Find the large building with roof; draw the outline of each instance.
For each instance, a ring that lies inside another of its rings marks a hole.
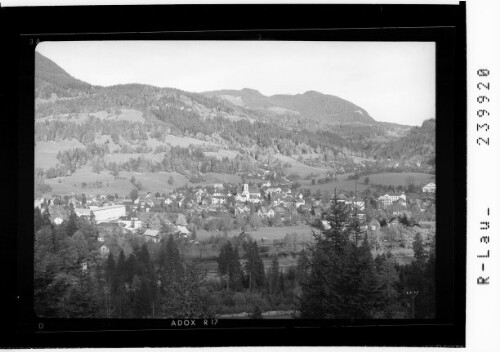
[[[104,222],[108,221],[117,220],[121,217],[126,216],[126,209],[125,205],[112,205],[110,206],[99,207],[97,206],[91,206],[88,208],[79,208],[75,209],[75,213],[79,216],[83,216],[90,217],[92,212],[94,214],[96,223]]]

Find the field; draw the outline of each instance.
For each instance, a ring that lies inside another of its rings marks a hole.
[[[130,109],[121,109],[121,114],[117,115],[113,112],[109,113],[105,111],[100,111],[92,113],[74,114],[67,114],[53,115],[37,119],[36,118],[36,122],[41,122],[57,120],[64,120],[68,122],[83,123],[90,116],[92,116],[103,120],[116,121],[120,121],[139,122],[144,123],[145,120],[141,111]]]
[[[141,192],[153,192],[168,193],[176,188],[185,186],[186,184],[191,187],[211,185],[217,183],[241,183],[241,177],[236,175],[231,175],[212,173],[204,175],[206,181],[198,183],[192,183],[183,175],[173,172],[146,173],[130,172],[121,171],[116,179],[107,171],[103,171],[99,174],[93,172],[91,166],[85,166],[70,176],[51,179],[46,179],[44,182],[52,187],[50,194],[64,195],[73,193],[78,194],[113,194],[117,193],[120,197],[127,197],[130,192],[134,187],[129,180],[134,176],[137,182],[140,182],[144,188]],[[102,187],[99,188],[91,187],[94,182],[102,182]],[[172,175],[173,182],[171,185],[167,182]],[[81,187],[82,183],[88,184],[85,188]]]
[[[126,162],[131,159],[136,159],[140,157],[144,159],[151,160],[157,162],[161,162],[165,154],[166,153],[160,153],[156,154],[150,153],[126,153],[122,154],[107,154],[104,156],[104,160],[106,163],[113,162],[122,163]]]
[[[74,138],[70,140],[65,140],[58,142],[36,142],[35,149],[35,168],[40,168],[47,169],[51,167],[55,167],[58,162],[56,158],[58,152],[64,150],[76,148],[85,148],[84,145]]]
[[[401,173],[386,173],[374,174],[361,177],[359,181],[363,182],[366,176],[371,184],[389,185],[393,185],[397,186],[399,185],[406,186],[412,182],[416,185],[431,182],[435,180],[435,175],[422,173],[406,172]]]
[[[282,239],[288,234],[298,233],[299,237],[299,242],[302,241],[306,242],[312,240],[312,229],[309,225],[303,224],[295,226],[269,227],[262,227],[256,230],[246,232],[255,240],[260,241],[264,238],[269,242],[270,241]],[[209,232],[202,229],[197,230],[197,240],[201,241],[217,235],[222,236],[222,232],[218,231]],[[239,230],[235,230],[228,232],[228,238],[239,235],[242,232]]]
[[[239,153],[236,151],[230,150],[226,150],[222,149],[217,152],[204,152],[205,155],[210,157],[215,157],[219,159],[226,157],[230,159],[234,159]]]
[[[312,192],[316,192],[317,190],[326,191],[333,193],[336,188],[337,192],[343,191],[347,192],[351,191],[355,191],[356,187],[354,180],[347,180],[347,176],[341,175],[337,175],[337,181],[334,181],[322,184],[318,184],[312,185],[311,180],[299,181],[302,185],[303,188],[309,188]],[[357,191],[361,192],[370,187],[362,183],[358,179],[357,187]]]
[[[292,167],[285,170],[288,174],[294,173],[304,177],[312,173],[315,174],[323,174],[332,169],[324,167],[317,167],[309,166],[288,156],[278,154],[274,156],[284,163],[290,163]]]
[[[329,183],[311,185],[311,180],[306,180],[298,181],[302,186],[304,188],[309,188],[313,193],[317,190],[333,192],[336,188],[339,191],[354,191],[357,186],[358,193],[372,187],[364,183],[365,178],[369,177],[369,184],[402,186],[406,186],[411,182],[416,185],[427,183],[435,180],[435,176],[430,174],[420,173],[406,172],[404,173],[384,173],[367,175],[359,178],[356,186],[354,180],[347,180],[348,176],[352,174],[347,174],[337,175],[337,181],[327,182]]]
[[[193,145],[205,145],[216,146],[216,144],[198,139],[193,138],[189,137],[182,137],[176,136],[169,134],[168,133],[165,137],[165,144],[169,144],[173,146],[187,147],[192,144]]]

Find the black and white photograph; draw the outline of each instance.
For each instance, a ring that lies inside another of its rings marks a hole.
[[[442,185],[436,182],[436,43],[431,41],[237,41],[211,40],[67,41],[42,41],[35,47],[34,96],[34,196],[33,305],[37,318],[132,319],[223,319],[260,320],[342,319],[351,321],[372,319],[429,320],[436,319],[436,189]]]

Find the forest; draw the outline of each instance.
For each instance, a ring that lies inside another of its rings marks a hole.
[[[359,221],[343,203],[333,202],[330,208],[323,212],[322,219],[330,223],[330,229],[312,228],[314,239],[307,248],[298,253],[297,265],[281,267],[276,255],[266,269],[257,242],[243,232],[239,236],[222,238],[217,245],[216,275],[205,260],[186,256],[192,243],[170,232],[168,227],[162,228],[160,242],[145,241],[144,237],[117,230],[104,234],[94,221],[77,217],[71,208],[69,218],[58,225],[51,222],[46,212],[35,209],[35,258],[34,277],[36,314],[43,317],[128,318],[192,318],[211,317],[246,312],[250,318],[260,318],[265,311],[290,311],[292,317],[303,319],[313,318],[342,319],[433,318],[435,314],[435,256],[433,244],[429,250],[424,249],[422,238],[418,232],[413,241],[414,261],[407,265],[397,265],[389,251],[374,257],[370,243],[361,229]],[[417,292],[414,302],[407,292]],[[100,240],[105,234],[106,240],[105,248]]]

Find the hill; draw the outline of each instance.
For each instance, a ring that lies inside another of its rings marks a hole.
[[[328,95],[313,91],[309,91],[302,94],[290,95],[275,95],[267,97],[256,90],[245,88],[241,90],[221,90],[202,93],[208,96],[214,96],[222,98],[232,102],[239,101],[241,105],[251,109],[265,110],[284,113],[295,114],[299,114],[306,118],[325,123],[351,123],[376,124],[376,121],[362,108],[348,101],[336,96]]]
[[[422,126],[413,127],[405,135],[386,144],[376,151],[376,156],[383,158],[389,158],[395,160],[403,160],[412,161],[412,159],[433,164],[435,156],[435,119],[428,119],[422,123]]]
[[[35,98],[44,99],[50,99],[54,93],[57,97],[74,97],[82,94],[89,93],[96,88],[88,83],[82,81],[75,78],[70,75],[54,62],[37,52],[35,52]]]
[[[384,170],[397,160],[411,161],[411,171],[423,171],[414,165],[434,158],[434,124],[430,122],[412,129],[408,126],[375,122],[365,110],[341,98],[312,91],[303,94],[266,96],[255,90],[245,89],[240,91],[226,90],[199,94],[172,88],[162,88],[141,84],[127,84],[104,87],[93,86],[70,75],[55,63],[37,53],[35,82],[36,96],[35,122],[36,163],[40,177],[57,180],[62,185],[81,169],[97,175],[104,170],[115,177],[127,173],[178,173],[191,183],[205,182],[210,173],[247,177],[271,175],[276,179],[287,175],[302,178],[315,174],[319,177],[326,173]]]

